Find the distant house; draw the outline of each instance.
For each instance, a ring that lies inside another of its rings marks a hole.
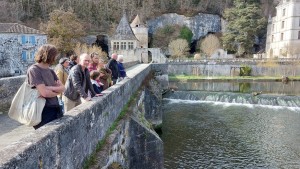
[[[134,34],[128,22],[126,14],[124,14],[121,19],[119,24],[114,35],[110,38],[111,44],[111,48],[112,53],[116,53],[124,55],[125,57],[124,59],[126,62],[138,60],[134,57],[134,49],[136,49],[138,44],[138,40]]]
[[[135,18],[131,24],[129,24],[126,14],[124,13],[116,30],[114,35],[110,39],[111,48],[110,53],[116,53],[124,56],[124,62],[141,61],[139,62],[148,63],[152,61],[158,63],[162,63],[166,62],[166,56],[162,53],[160,48],[148,48],[148,27],[142,23],[138,15]]]
[[[268,29],[266,47],[267,58],[300,58],[300,47],[299,49],[300,43],[300,0],[281,0],[276,9],[276,16],[269,19],[268,25]]]
[[[0,77],[8,76],[12,76],[17,73],[21,74],[25,72],[28,66],[34,63],[34,56],[36,52],[39,47],[47,42],[47,35],[41,31],[16,23],[0,23]]]

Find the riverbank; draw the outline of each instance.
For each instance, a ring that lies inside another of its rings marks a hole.
[[[205,76],[187,75],[169,75],[169,81],[191,81],[200,80],[200,81],[204,80],[223,81],[282,81],[282,77],[280,76]],[[290,76],[288,77],[290,81],[300,81],[300,76]]]

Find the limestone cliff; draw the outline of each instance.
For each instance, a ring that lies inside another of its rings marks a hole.
[[[216,15],[200,13],[192,17],[187,17],[183,15],[179,15],[175,13],[171,13],[169,14],[165,14],[154,19],[146,21],[149,28],[149,33],[153,34],[156,30],[157,28],[161,28],[167,25],[174,25],[187,26],[193,33],[193,40],[197,40],[205,35],[210,32],[221,32],[222,27],[221,20],[220,16]]]

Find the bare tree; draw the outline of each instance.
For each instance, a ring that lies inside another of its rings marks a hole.
[[[291,56],[293,58],[299,58],[300,54],[300,50],[299,46],[295,45],[288,45],[286,46],[287,52],[287,54]]]
[[[177,39],[172,41],[171,41],[169,45],[169,52],[171,53],[171,57],[174,58],[186,57],[187,54],[190,49],[189,46],[188,42],[184,39]]]
[[[221,44],[220,46],[220,40],[214,35],[211,34],[207,36],[202,42],[200,48],[206,55],[210,57],[216,50],[220,48]]]

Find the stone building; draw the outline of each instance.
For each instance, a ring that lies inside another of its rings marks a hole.
[[[116,30],[114,35],[110,39],[111,48],[110,53],[116,53],[124,56],[124,62],[128,62],[137,61],[144,63],[148,63],[152,61],[155,62],[166,62],[166,58],[164,54],[162,54],[160,48],[148,48],[148,27],[142,23],[140,17],[137,15],[130,25],[129,23],[126,14],[124,13]]]
[[[148,27],[146,25],[142,23],[139,16],[137,15],[130,25],[132,30],[134,34],[138,40],[139,41],[138,43],[138,47],[143,48],[148,48]]]
[[[39,47],[47,42],[47,35],[41,31],[16,23],[0,23],[0,77],[11,76],[17,74],[21,74],[25,73],[28,65],[34,64],[34,57],[35,53]]]
[[[139,43],[138,39],[137,39],[132,30],[129,24],[126,14],[124,13],[122,17],[114,35],[110,38],[111,44],[111,52],[113,53],[117,53],[123,55],[124,55],[124,61],[128,62],[138,60],[135,56],[134,53],[134,49],[136,49]]]
[[[300,58],[300,47],[299,49],[300,43],[300,0],[281,0],[276,9],[276,16],[270,18],[268,22],[268,26],[266,48],[267,58]]]

